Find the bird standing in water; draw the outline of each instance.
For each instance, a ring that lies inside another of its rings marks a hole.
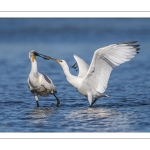
[[[62,68],[66,77],[67,81],[73,86],[83,95],[88,99],[90,106],[92,106],[97,100],[98,99],[102,97],[109,97],[104,93],[107,87],[108,81],[111,73],[113,69],[121,64],[131,60],[135,55],[139,53],[138,51],[140,50],[139,45],[135,45],[136,41],[131,41],[133,42],[128,42],[116,44],[112,44],[108,46],[97,49],[94,53],[90,66],[83,60],[77,56],[73,55],[77,62],[73,67],[76,68],[78,63],[79,71],[79,72],[78,76],[75,76],[70,73],[68,65],[65,60],[60,60],[53,58],[49,57],[49,59],[51,59],[58,63]]]
[[[31,61],[31,71],[29,75],[28,80],[27,79],[29,89],[34,95],[36,101],[37,107],[39,107],[38,96],[39,95],[45,97],[49,95],[50,94],[54,95],[57,101],[57,106],[61,105],[60,104],[60,100],[56,97],[55,93],[57,93],[56,88],[54,85],[52,80],[46,75],[42,74],[38,72],[36,57],[37,56],[41,57],[45,59],[48,59],[48,57],[44,55],[38,53],[34,50],[33,50],[29,52],[29,58]]]

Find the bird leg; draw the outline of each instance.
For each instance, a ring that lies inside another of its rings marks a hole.
[[[95,99],[90,106],[91,108],[92,106],[97,100],[98,99],[96,99]]]
[[[37,107],[39,107],[39,105],[38,101],[36,101]]]
[[[38,98],[38,97],[35,93],[35,98],[37,106],[38,107],[39,107]]]
[[[60,106],[60,100],[55,96],[57,95],[53,94],[55,97],[57,101],[57,107]]]

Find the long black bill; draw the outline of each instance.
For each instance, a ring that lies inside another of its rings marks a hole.
[[[34,52],[35,55],[43,58],[43,59],[50,60],[50,59],[58,63],[58,60],[49,56],[44,55],[36,52],[35,54]]]
[[[49,56],[44,55],[39,53],[35,53],[36,56],[43,57],[41,58],[48,60],[52,58]]]
[[[48,59],[50,59],[56,62],[60,65],[60,61],[61,62],[63,61],[55,58],[53,58],[49,56],[48,57],[47,55]]]

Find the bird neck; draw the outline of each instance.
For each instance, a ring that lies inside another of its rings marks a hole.
[[[36,77],[38,76],[38,74],[37,61],[36,60],[32,61],[31,59],[31,74]]]
[[[71,74],[69,68],[70,67],[66,64],[67,65],[63,65],[62,68],[66,77],[67,81],[72,85],[76,87],[76,83],[77,77]]]

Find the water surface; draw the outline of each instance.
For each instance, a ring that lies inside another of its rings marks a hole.
[[[150,65],[149,61],[150,55],[150,19],[132,19],[111,18],[79,19],[69,19],[65,18],[49,19],[51,18],[43,19],[19,19],[11,18],[4,19],[0,18],[0,65],[1,70],[0,77],[1,81],[0,86],[0,132],[150,132],[150,126]],[[72,74],[77,75],[77,72],[70,67],[75,63],[73,56],[74,53],[84,59],[89,64],[90,64],[94,51],[100,47],[115,43],[137,40],[141,48],[140,53],[132,60],[115,68],[111,75],[106,93],[111,98],[100,98],[91,109],[89,106],[88,100],[79,93],[66,80],[63,72],[60,66],[54,62],[37,58],[39,72],[49,75],[58,89],[57,97],[61,100],[61,106],[56,108],[56,101],[53,95],[46,97],[39,97],[39,101],[40,107],[37,109],[34,97],[27,87],[27,80],[31,67],[30,61],[28,57],[28,54],[30,50],[34,49],[43,54],[49,55],[55,58],[66,60],[69,66]]]

